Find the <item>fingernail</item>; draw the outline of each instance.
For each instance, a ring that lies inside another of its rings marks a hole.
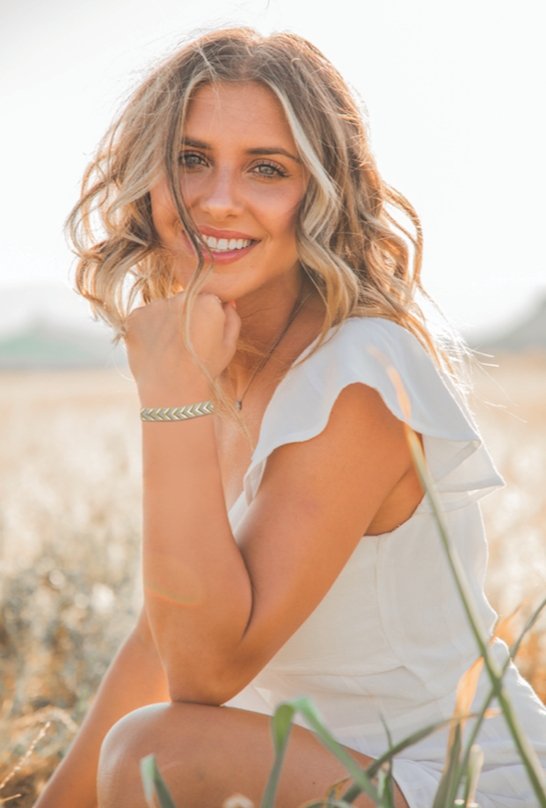
[[[237,309],[236,301],[232,299],[231,304],[235,310],[236,309]]]

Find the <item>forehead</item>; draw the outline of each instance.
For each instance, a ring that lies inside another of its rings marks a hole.
[[[280,101],[270,89],[256,82],[235,83],[219,82],[201,86],[195,93],[190,103],[184,129],[185,136],[203,139],[233,135],[247,140],[257,138],[264,140],[262,145],[271,140],[279,141],[279,137],[294,150],[295,146],[292,133]]]

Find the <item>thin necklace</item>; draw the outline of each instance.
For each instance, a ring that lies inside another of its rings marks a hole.
[[[306,301],[311,296],[312,292],[309,292],[307,296],[301,300],[297,301],[292,311],[286,324],[281,332],[260,360],[254,370],[250,378],[239,399],[236,398],[235,405],[238,410],[242,409],[243,400],[250,386],[257,374],[268,362],[276,348],[284,337]],[[230,377],[232,387],[235,393],[233,383]]]

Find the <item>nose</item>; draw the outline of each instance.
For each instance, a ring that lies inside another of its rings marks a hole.
[[[235,172],[228,165],[216,169],[212,172],[201,196],[200,202],[202,210],[215,220],[220,221],[240,214],[243,206]]]

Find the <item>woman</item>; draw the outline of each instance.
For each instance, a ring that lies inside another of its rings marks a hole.
[[[137,625],[112,664],[77,740],[37,804],[42,808],[145,806],[137,763],[153,751],[178,806],[220,806],[229,795],[239,791],[258,803],[272,763],[269,718],[277,701],[310,692],[334,732],[363,766],[386,749],[384,719],[395,740],[453,713],[456,684],[477,654],[404,438],[403,417],[384,364],[396,367],[411,401],[411,426],[419,433],[483,619],[491,632],[495,617],[482,592],[485,551],[477,500],[501,482],[450,379],[448,359],[434,342],[415,301],[421,253],[420,224],[410,205],[379,178],[357,107],[340,75],[314,47],[295,35],[262,36],[238,28],[208,35],[180,51],[145,80],[107,137],[85,179],[83,195],[70,220],[79,256],[77,288],[123,336],[143,409],[144,516],[143,569],[145,604]],[[277,805],[288,808],[322,795],[345,772],[308,729],[297,726],[291,738]],[[484,808],[536,804],[501,718],[493,718],[481,734],[486,759],[477,799]],[[446,734],[435,734],[395,760],[396,806],[431,806],[445,759]],[[546,753],[546,712],[512,667],[508,681],[521,718],[541,754]],[[408,216],[416,236],[401,227],[400,213]],[[125,314],[139,292],[145,305]],[[97,211],[103,228],[101,237],[92,232]],[[504,659],[505,647],[496,642],[495,654]],[[354,804],[371,806],[364,794]]]

